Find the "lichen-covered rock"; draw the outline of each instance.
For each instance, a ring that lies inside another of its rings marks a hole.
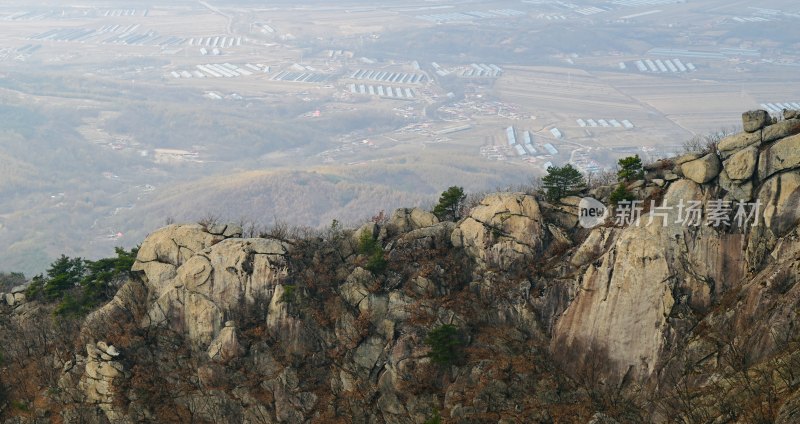
[[[745,132],[750,133],[756,132],[758,130],[769,124],[771,120],[769,113],[765,110],[751,110],[743,113],[742,116],[743,128]]]
[[[717,177],[721,169],[721,164],[718,156],[714,153],[710,153],[695,160],[684,163],[681,166],[684,176],[699,184],[705,184]]]
[[[433,214],[418,208],[402,208],[395,210],[388,222],[387,227],[391,228],[394,234],[406,232],[435,225],[439,222],[438,218]]]
[[[211,343],[207,351],[209,358],[215,361],[224,363],[243,354],[244,350],[239,342],[236,328],[232,325],[226,325]]]
[[[165,288],[163,284],[171,280],[176,274],[177,268],[196,254],[224,239],[224,236],[211,234],[202,226],[198,224],[189,224],[187,225],[171,225],[155,231],[146,238],[139,249],[136,260],[132,268],[133,271],[142,271],[145,276],[145,282],[149,284],[155,289],[160,292]]]
[[[724,168],[729,178],[733,180],[748,180],[753,176],[758,160],[758,149],[752,146],[737,152],[729,157],[724,163]]]
[[[780,236],[784,234],[792,228],[796,227],[800,221],[800,176],[796,173],[785,173],[773,177],[766,181],[759,190],[758,197],[760,203],[763,209],[763,217],[764,223],[776,236]]]
[[[451,239],[454,246],[463,247],[469,255],[482,264],[492,264],[503,267],[534,257],[543,248],[543,225],[539,205],[534,197],[521,193],[496,193],[488,196],[481,201],[479,205],[472,209],[467,217],[461,221],[453,232]]]
[[[717,148],[722,159],[725,159],[742,149],[752,146],[758,147],[761,143],[762,139],[761,129],[751,133],[745,132],[732,135],[724,138],[718,143]]]
[[[159,282],[158,286],[165,287],[148,312],[148,323],[156,324],[167,323],[178,326],[177,330],[185,330],[190,340],[206,347],[222,328],[225,313],[245,302],[251,303],[257,298],[271,298],[275,287],[287,276],[286,261],[287,247],[283,242],[270,239],[226,239],[186,260],[176,271],[176,276],[165,282]]]
[[[442,248],[450,245],[452,232],[455,228],[456,224],[451,222],[442,222],[434,225],[416,229],[403,234],[396,242],[393,247],[394,249],[407,248],[426,249]]]
[[[619,231],[614,228],[600,226],[594,229],[587,238],[575,252],[571,258],[571,262],[574,266],[579,267],[586,265],[600,257],[604,253],[612,246]]]
[[[682,164],[696,160],[701,157],[701,155],[696,153],[687,153],[676,157],[672,159],[674,166],[680,167]]]
[[[117,422],[124,417],[123,411],[119,410],[119,402],[116,402],[115,396],[118,396],[116,388],[127,375],[122,363],[106,357],[107,345],[103,342],[86,344],[87,357],[83,375],[80,380],[79,385],[85,396],[86,401],[97,405],[111,422]]]
[[[785,170],[800,167],[800,135],[795,135],[778,141],[768,147],[760,153],[758,164],[758,170],[759,178],[763,180],[776,173]]]
[[[800,133],[800,119],[787,119],[768,126],[763,129],[762,140],[764,143],[768,143],[777,140]]]
[[[754,185],[752,181],[748,180],[732,180],[728,175],[727,171],[724,170],[720,173],[718,182],[720,187],[721,188],[728,192],[729,197],[738,201],[749,201],[753,198],[754,190]]]

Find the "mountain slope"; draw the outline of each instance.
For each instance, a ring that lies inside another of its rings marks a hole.
[[[243,229],[235,224],[169,225],[147,236],[130,273],[110,302],[81,319],[48,320],[54,304],[13,294],[0,309],[0,333],[8,342],[0,348],[7,365],[0,370],[0,416],[19,423],[58,420],[73,422],[223,422],[419,423],[431,420],[459,423],[769,422],[791,424],[800,418],[800,325],[800,272],[800,121],[787,112],[786,119],[773,122],[766,113],[745,113],[743,133],[723,139],[714,150],[648,164],[644,180],[631,183],[628,189],[654,212],[626,222],[583,228],[579,225],[579,198],[565,198],[554,204],[524,193],[495,193],[487,195],[456,223],[442,221],[420,209],[397,209],[388,220],[371,221],[354,231],[335,227],[315,233],[274,232],[257,238],[242,238]],[[600,186],[588,192],[604,201],[614,186]],[[701,211],[696,223],[688,210]]]

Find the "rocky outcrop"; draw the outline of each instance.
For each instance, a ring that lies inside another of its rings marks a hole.
[[[394,235],[432,226],[439,222],[438,218],[433,213],[417,208],[402,208],[396,210],[392,215],[385,228],[393,235]]]
[[[5,302],[8,306],[13,307],[17,307],[26,302],[26,297],[25,292],[28,286],[22,285],[13,287],[9,293],[0,293],[0,302]]]
[[[796,173],[788,173],[775,176],[766,181],[759,190],[759,201],[763,206],[763,223],[772,233],[776,238],[785,235],[790,229],[795,228],[800,220],[800,176]]]
[[[225,326],[211,343],[207,351],[209,358],[215,361],[224,363],[242,355],[244,351],[238,340],[237,332],[234,321],[227,321]]]
[[[580,289],[553,329],[553,351],[604,352],[613,375],[646,379],[655,374],[686,317],[694,316],[697,321],[717,302],[720,296],[758,267],[767,252],[800,223],[800,175],[796,171],[800,166],[794,159],[796,136],[788,136],[772,143],[761,144],[760,133],[762,124],[750,128],[752,132],[729,137],[719,147],[726,150],[727,158],[721,165],[713,152],[701,157],[678,158],[686,179],[670,182],[662,204],[673,206],[665,216],[656,216],[652,223],[645,216],[624,229],[596,228],[572,255],[571,264],[581,269],[579,276]],[[712,228],[708,221],[709,203],[722,194],[727,200],[759,202],[749,211],[754,215],[749,227],[738,227],[734,222],[736,203],[728,206],[727,219],[732,229]],[[705,211],[697,226],[676,223],[682,220],[674,206],[698,200]],[[784,123],[767,126],[773,134],[780,127],[784,135],[792,133]],[[719,171],[718,185],[705,189],[697,184],[709,184]],[[675,319],[678,310],[683,319]]]
[[[85,392],[87,402],[98,405],[112,422],[118,421],[123,418],[115,406],[115,396],[118,396],[117,386],[121,380],[125,378],[126,372],[122,363],[118,359],[120,353],[118,349],[101,341],[95,344],[91,343],[86,345],[86,360],[85,371],[78,386]]]
[[[732,155],[723,163],[724,169],[730,179],[738,181],[748,180],[753,176],[758,160],[758,149],[752,146],[739,151]]]
[[[759,179],[763,180],[776,173],[784,170],[797,168],[800,164],[800,135],[796,135],[778,141],[764,149],[759,155],[758,168]]]
[[[719,158],[716,153],[712,152],[702,157],[682,164],[681,169],[684,176],[699,184],[705,184],[717,177],[721,169],[721,164]]]
[[[133,271],[143,272],[145,277],[144,281],[149,284],[151,289],[159,293],[168,287],[166,283],[176,276],[178,268],[196,254],[226,238],[222,235],[209,233],[206,228],[198,224],[192,225],[171,225],[161,229],[147,237],[139,249],[136,262],[133,267]]]
[[[276,285],[286,276],[286,259],[287,247],[284,242],[267,239],[222,239],[199,228],[168,227],[151,235],[142,246],[133,270],[142,270],[145,274],[155,301],[148,311],[145,325],[170,325],[181,331],[186,330],[189,338],[200,345],[207,346],[220,332],[226,316],[243,302],[252,303],[258,298],[270,298]],[[178,239],[183,245],[176,243],[175,235],[182,231],[185,238]],[[166,273],[162,270],[166,268],[175,268]],[[170,246],[179,246],[169,250]]]
[[[762,143],[768,143],[777,140],[800,133],[800,119],[787,119],[768,126],[763,129],[762,138]]]
[[[451,237],[452,244],[457,247],[463,247],[468,254],[480,263],[504,267],[510,266],[521,261],[532,259],[543,248],[545,232],[538,203],[534,197],[520,193],[498,193],[489,195],[481,201],[479,205],[471,210],[468,216],[457,225]]]
[[[52,308],[36,300],[17,303],[21,288],[11,290],[15,308],[0,305],[0,335],[4,339],[0,386],[17,399],[22,387],[29,386],[38,421],[19,402],[12,413],[0,403],[0,417],[19,422],[285,422],[420,423],[440,415],[445,422],[791,422],[798,414],[796,370],[800,361],[800,165],[794,159],[793,123],[773,122],[766,112],[748,112],[743,118],[746,132],[724,139],[716,152],[689,155],[648,165],[644,177],[628,185],[644,204],[641,215],[619,223],[614,213],[591,229],[576,226],[581,196],[547,202],[519,192],[487,195],[458,222],[442,222],[421,209],[400,209],[388,220],[376,219],[353,231],[335,228],[301,239],[241,238],[241,228],[234,225],[172,225],[152,233],[143,243],[133,269],[113,299],[80,321],[80,334],[51,321]],[[31,385],[15,376],[29,369],[27,360],[47,364]],[[30,322],[64,331],[65,336],[22,325]],[[609,186],[591,191],[605,202]],[[689,205],[696,205],[697,221],[690,222]],[[36,308],[43,308],[44,319],[33,319]],[[763,134],[786,134],[773,141]],[[725,222],[712,226],[713,215]]]
[[[762,134],[760,129],[754,132],[745,132],[732,135],[722,139],[717,146],[721,158],[726,159],[734,153],[749,146],[757,146],[761,144],[762,140]]]
[[[771,118],[768,112],[764,110],[750,110],[742,114],[743,128],[746,133],[753,133],[759,130],[771,122]]]

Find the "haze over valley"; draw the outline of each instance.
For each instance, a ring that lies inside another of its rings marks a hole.
[[[550,166],[571,163],[588,175],[613,169],[619,158],[638,153],[646,162],[681,152],[684,142],[697,135],[733,131],[731,118],[748,109],[763,108],[776,114],[784,108],[799,108],[800,6],[795,2],[624,0],[600,1],[410,1],[377,5],[367,1],[329,2],[183,1],[161,2],[107,1],[86,3],[9,1],[0,6],[0,245],[0,270],[39,274],[59,254],[95,258],[110,254],[115,246],[133,247],[166,222],[195,221],[209,217],[268,226],[277,222],[321,228],[335,220],[357,224],[383,210],[415,206],[431,207],[444,188],[459,184],[469,193],[528,184]]]

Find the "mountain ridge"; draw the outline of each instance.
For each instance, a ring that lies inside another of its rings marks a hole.
[[[0,310],[0,330],[10,343],[2,351],[7,363],[0,376],[7,402],[0,409],[5,422],[355,422],[418,423],[427,422],[496,423],[758,422],[793,423],[800,419],[800,331],[798,327],[800,258],[800,120],[793,110],[778,119],[761,110],[743,113],[744,132],[727,137],[708,150],[646,165],[643,179],[627,183],[625,189],[642,202],[641,216],[618,226],[612,223],[629,204],[619,204],[605,225],[581,228],[581,197],[567,197],[554,202],[523,192],[489,193],[456,222],[445,222],[420,208],[402,208],[349,231],[337,227],[311,234],[276,233],[244,239],[241,226],[217,223],[170,225],[148,235],[139,249],[132,271],[112,300],[80,320],[45,324],[53,306],[12,293]],[[616,184],[590,188],[585,194],[606,203]],[[700,226],[687,221],[686,210],[666,206],[700,204]],[[34,319],[45,320],[27,348],[36,366],[27,365],[23,340],[35,333]],[[736,220],[739,204],[749,220],[738,226]],[[712,216],[728,217],[727,225],[715,225]]]

